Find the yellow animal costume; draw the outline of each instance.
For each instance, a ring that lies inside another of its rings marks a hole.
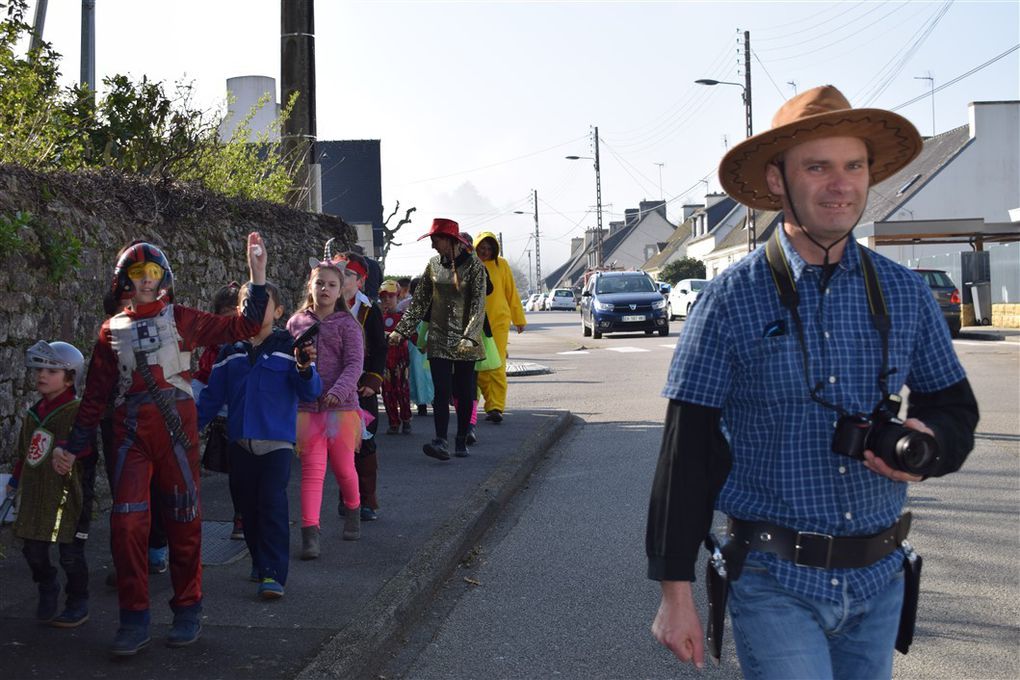
[[[524,312],[509,263],[500,256],[498,239],[492,232],[481,232],[474,241],[475,249],[483,241],[488,239],[491,243],[494,255],[491,260],[483,261],[493,288],[492,293],[486,296],[485,307],[494,340],[503,362],[499,368],[478,373],[478,386],[484,398],[484,412],[504,411],[507,390],[506,371],[507,342],[511,323],[520,329],[524,328],[526,321]]]

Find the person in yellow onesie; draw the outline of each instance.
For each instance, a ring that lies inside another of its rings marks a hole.
[[[499,368],[478,373],[478,386],[483,396],[487,422],[499,423],[503,420],[507,389],[506,370],[507,344],[510,326],[514,325],[518,333],[524,332],[526,320],[509,263],[500,255],[498,239],[492,232],[481,232],[474,241],[477,256],[484,263],[492,286],[492,292],[486,296],[485,309],[494,339],[503,362]]]

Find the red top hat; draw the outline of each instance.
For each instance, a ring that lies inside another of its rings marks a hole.
[[[471,249],[471,243],[462,238],[460,231],[459,224],[455,221],[444,218],[435,218],[428,233],[420,237],[419,241],[432,236],[437,235],[445,236],[456,240]]]

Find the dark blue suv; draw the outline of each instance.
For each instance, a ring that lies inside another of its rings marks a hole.
[[[648,335],[658,332],[662,337],[670,334],[666,312],[667,301],[663,297],[654,281],[645,273],[638,271],[615,271],[611,272],[598,272],[591,276],[582,293],[580,310],[583,335],[599,339],[603,333],[644,331]]]

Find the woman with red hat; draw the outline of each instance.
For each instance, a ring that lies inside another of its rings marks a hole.
[[[485,356],[482,338],[485,308],[486,276],[484,265],[470,253],[471,244],[461,236],[459,226],[455,221],[437,217],[433,222],[430,231],[418,240],[428,237],[438,254],[429,261],[409,306],[390,338],[391,345],[411,337],[422,319],[429,318],[430,324],[426,347],[435,389],[434,413],[435,439],[423,446],[424,454],[439,460],[450,460],[448,444],[449,404],[451,397],[456,397],[457,427],[454,456],[466,457],[471,406],[474,399],[474,363]]]

